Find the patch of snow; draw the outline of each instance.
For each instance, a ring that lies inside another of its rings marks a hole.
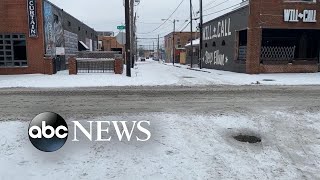
[[[148,60],[145,62],[138,62],[136,67],[132,71],[132,78],[126,77],[125,72],[121,75],[116,75],[112,73],[104,73],[68,75],[68,71],[57,72],[59,74],[51,75],[34,74],[26,75],[0,75],[0,88],[24,87],[29,88],[63,88],[86,87],[126,86],[160,86],[165,85],[188,86],[211,85],[251,85],[255,84],[264,85],[320,85],[320,73],[301,74],[265,74],[253,75],[208,69],[203,69],[205,72],[190,70],[188,66],[175,64],[181,68],[174,67],[170,64],[164,64],[159,61]],[[262,81],[266,79],[271,79],[275,81]],[[185,77],[194,77],[192,78],[183,78]]]
[[[40,152],[31,145],[27,135],[28,122],[15,121],[0,122],[1,129],[0,134],[0,179],[40,179],[63,179],[67,177],[71,179],[187,179],[239,179],[320,179],[319,171],[320,167],[319,140],[320,126],[310,126],[312,122],[319,124],[319,114],[315,114],[303,112],[269,111],[265,110],[255,116],[245,114],[213,115],[187,115],[159,113],[149,113],[128,116],[124,115],[105,117],[99,117],[93,120],[114,120],[125,119],[129,121],[136,120],[147,120],[151,122],[152,139],[146,143],[122,142],[90,142],[86,141],[72,142],[70,137],[64,147],[57,152],[49,153]],[[254,144],[240,143],[233,139],[233,134],[247,132],[259,134],[262,139],[262,143]]]

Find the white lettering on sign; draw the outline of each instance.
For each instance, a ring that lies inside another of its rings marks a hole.
[[[38,36],[37,29],[37,23],[36,8],[36,4],[35,0],[28,0],[28,13],[29,29],[29,37],[36,37]]]
[[[213,53],[209,53],[207,50],[204,57],[204,62],[205,64],[216,65],[224,66],[227,62],[228,64],[228,58],[223,54],[221,54],[219,50],[214,51]]]
[[[209,40],[217,38],[225,37],[230,36],[232,35],[231,30],[231,19],[229,18],[218,22],[216,25],[212,25],[212,24],[205,27],[204,28],[203,35],[203,39],[205,40]]]
[[[284,21],[287,22],[299,22],[301,19],[304,22],[314,23],[317,22],[316,17],[316,10],[305,10],[301,13],[300,14],[299,10],[293,9],[284,9]]]

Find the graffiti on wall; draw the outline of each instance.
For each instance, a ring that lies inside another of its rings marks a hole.
[[[63,47],[64,45],[64,39],[62,23],[62,12],[61,12],[53,7],[49,2],[45,1],[44,2],[44,20],[45,40],[46,54],[54,56],[56,55],[56,47]]]
[[[232,35],[231,30],[231,18],[229,18],[217,22],[217,24],[211,24],[205,27],[204,26],[203,35],[203,39],[205,40],[209,40],[222,37],[227,37]]]
[[[203,60],[205,64],[216,65],[224,66],[229,60],[227,56],[225,56],[225,54],[220,53],[220,50],[216,50],[216,51],[209,53],[211,52],[206,51],[205,56],[204,54],[204,58]]]

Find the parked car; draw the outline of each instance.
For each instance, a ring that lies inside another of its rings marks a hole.
[[[141,61],[146,61],[145,57],[141,57]]]

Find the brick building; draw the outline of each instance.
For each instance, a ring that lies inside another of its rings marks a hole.
[[[320,25],[319,21],[320,2],[316,0],[282,0],[272,1],[250,0],[242,3],[240,7],[230,12],[208,22],[203,25],[203,53],[204,57],[203,62],[203,67],[208,68],[253,74],[264,73],[282,73],[301,72],[305,73],[318,72],[320,41]]]
[[[119,44],[117,41],[115,36],[100,36],[98,37],[100,46],[99,50],[104,51],[117,51],[123,53],[124,53],[125,48],[124,45]]]
[[[189,32],[176,32],[174,33],[172,32],[170,33],[164,37],[165,50],[166,58],[166,62],[172,62],[173,52],[173,42],[174,44],[175,54],[175,62],[178,63],[179,63],[180,57],[180,52],[184,52],[185,50],[185,45],[189,42],[191,41],[191,33]],[[193,35],[193,40],[199,38],[199,34],[198,32],[194,32]],[[174,35],[174,42],[173,41],[173,33]]]
[[[70,55],[82,50],[93,50],[97,49],[98,39],[97,32],[61,9],[46,0],[1,0],[0,7],[0,74],[19,74],[42,73],[48,73],[48,69],[53,68],[57,70],[61,70],[66,69],[66,59]],[[51,63],[52,67],[48,67]]]

